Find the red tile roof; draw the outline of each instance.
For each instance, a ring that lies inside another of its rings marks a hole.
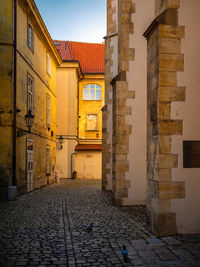
[[[77,61],[80,63],[81,69],[83,73],[104,73],[105,70],[104,67],[105,44],[86,43],[78,42],[64,41],[54,40],[54,43],[63,61]]]

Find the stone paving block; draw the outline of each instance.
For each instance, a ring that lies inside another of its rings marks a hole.
[[[0,203],[0,224],[0,266],[6,267],[15,266],[55,266],[66,267],[89,266],[93,267],[98,266],[128,266],[188,266],[188,264],[199,266],[200,242],[196,241],[192,243],[180,241],[173,237],[169,237],[160,239],[148,232],[148,228],[138,220],[136,216],[131,213],[124,213],[122,209],[114,207],[109,202],[105,202],[101,192],[98,189],[99,184],[94,180],[86,181],[74,181],[70,180],[60,185],[52,185],[26,195],[11,203]],[[126,245],[129,254],[130,262],[128,263],[123,262],[121,252],[123,244]],[[94,228],[91,233],[85,232],[85,229],[90,222],[94,223]]]
[[[160,239],[162,240],[166,243],[170,245],[181,245],[181,242],[173,237],[164,237]]]

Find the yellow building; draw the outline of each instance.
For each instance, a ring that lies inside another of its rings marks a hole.
[[[54,181],[55,177],[56,151],[56,68],[60,63],[61,59],[33,0],[14,1],[10,0],[1,0],[0,11],[0,108],[0,180],[1,196],[5,197],[7,193],[7,189],[16,191],[17,187],[18,194],[31,191]]]
[[[63,61],[62,65],[57,68],[57,156],[57,172],[61,178],[71,178],[74,172],[77,172],[77,178],[88,178],[101,179],[102,143],[102,108],[104,104],[104,44],[95,44],[55,40],[54,43]]]

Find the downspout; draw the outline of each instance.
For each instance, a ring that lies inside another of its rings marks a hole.
[[[7,197],[8,201],[16,200],[17,196],[16,175],[16,131],[16,100],[17,80],[17,34],[17,0],[14,0],[14,19],[13,17],[14,25],[13,44],[13,90],[13,143],[12,141],[13,146],[12,165],[12,178],[11,185],[8,186],[8,188]],[[10,185],[10,180],[9,183]]]
[[[15,186],[16,186],[16,100],[17,82],[17,43],[17,0],[14,0],[14,76],[13,87],[14,92],[13,101],[13,170],[12,185]]]

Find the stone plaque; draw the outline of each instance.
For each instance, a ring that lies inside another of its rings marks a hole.
[[[183,141],[183,167],[186,168],[200,168],[200,141]]]

